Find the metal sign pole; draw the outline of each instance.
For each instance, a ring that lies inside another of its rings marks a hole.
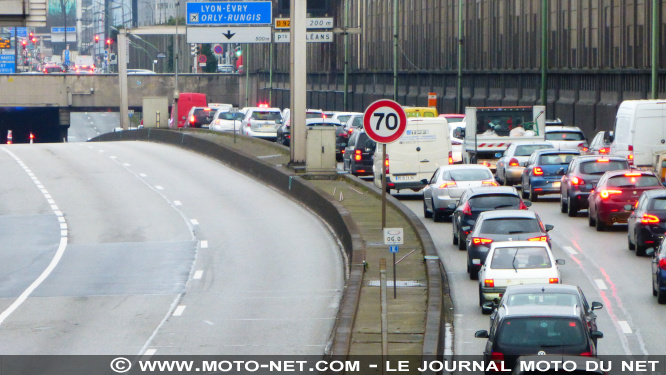
[[[397,271],[396,264],[396,254],[395,252],[391,255],[393,255],[393,273],[394,295],[394,299],[398,298],[397,297],[397,278],[396,269]]]
[[[381,216],[382,224],[382,229],[386,227],[386,193],[387,189],[386,166],[386,146],[385,142],[382,146],[382,172],[381,176],[382,180],[382,218]]]

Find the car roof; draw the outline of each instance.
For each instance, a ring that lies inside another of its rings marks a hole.
[[[653,190],[648,190],[643,193],[645,195],[649,198],[653,198],[666,197],[666,189],[651,189]]]
[[[603,176],[608,175],[611,177],[622,175],[629,173],[638,173],[650,176],[657,176],[652,172],[647,170],[627,169],[622,169],[624,170],[619,170],[609,171],[605,172]]]
[[[605,155],[582,155],[574,158],[574,160],[588,161],[592,160],[593,161],[600,159],[606,159],[614,161],[627,161],[626,157],[621,156]]]
[[[312,123],[324,123],[336,125],[342,125],[340,121],[336,119],[328,118],[308,118],[310,119],[306,119],[306,125],[308,125]]]
[[[580,307],[565,306],[557,305],[549,305],[547,309],[540,305],[515,305],[504,309],[503,318],[524,317],[544,317],[549,316],[558,317],[575,318],[580,319]]]
[[[547,242],[539,241],[498,241],[491,243],[491,249],[495,248],[516,247],[542,247],[550,249],[550,247]]]
[[[512,285],[507,287],[505,294],[509,293],[513,294],[544,293],[557,293],[578,294],[578,287],[574,285],[564,284],[527,284],[523,285]]]
[[[443,165],[438,168],[441,170],[452,170],[469,169],[473,169],[488,170],[490,169],[486,166],[479,164],[451,164],[449,165]]]
[[[548,148],[550,149],[543,149],[535,150],[534,153],[541,154],[569,154],[580,155],[580,151],[571,149],[559,149],[551,148],[553,149]]]
[[[546,132],[581,132],[583,131],[579,128],[574,126],[550,126],[546,127]]]
[[[486,219],[513,218],[536,218],[536,214],[534,211],[524,210],[495,210],[491,211],[486,211],[482,212],[477,220]]]
[[[519,196],[516,189],[511,186],[500,186],[496,187],[492,186],[486,187],[476,187],[468,188],[468,192],[470,197],[481,195],[512,195]]]
[[[554,147],[552,143],[547,141],[512,141],[511,144],[519,146],[520,145],[548,145],[552,147]]]

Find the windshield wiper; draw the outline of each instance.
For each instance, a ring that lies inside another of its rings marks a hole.
[[[515,234],[526,233],[528,232],[522,231],[509,231],[508,235],[509,234]]]
[[[504,205],[499,205],[495,207],[495,209],[507,207],[511,207],[515,205],[512,204],[502,204]]]

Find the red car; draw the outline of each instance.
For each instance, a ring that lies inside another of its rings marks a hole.
[[[596,226],[597,231],[602,231],[609,225],[617,223],[626,223],[632,211],[624,209],[626,205],[630,205],[634,206],[643,192],[648,190],[659,189],[664,189],[657,176],[652,171],[628,170],[617,170],[607,172],[603,175],[597,184],[596,188],[592,191],[588,198],[589,206],[589,226]]]

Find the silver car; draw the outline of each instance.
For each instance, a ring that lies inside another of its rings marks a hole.
[[[462,193],[468,188],[482,186],[498,186],[493,177],[492,173],[488,167],[481,165],[446,165],[438,168],[429,181],[425,179],[421,181],[426,185],[423,191],[423,208],[425,218],[432,218],[437,222],[450,215],[455,209]]]
[[[511,186],[519,183],[526,163],[533,151],[540,149],[553,148],[552,144],[548,142],[530,141],[518,141],[511,144],[503,154],[496,164],[496,177],[498,182],[506,186]]]

